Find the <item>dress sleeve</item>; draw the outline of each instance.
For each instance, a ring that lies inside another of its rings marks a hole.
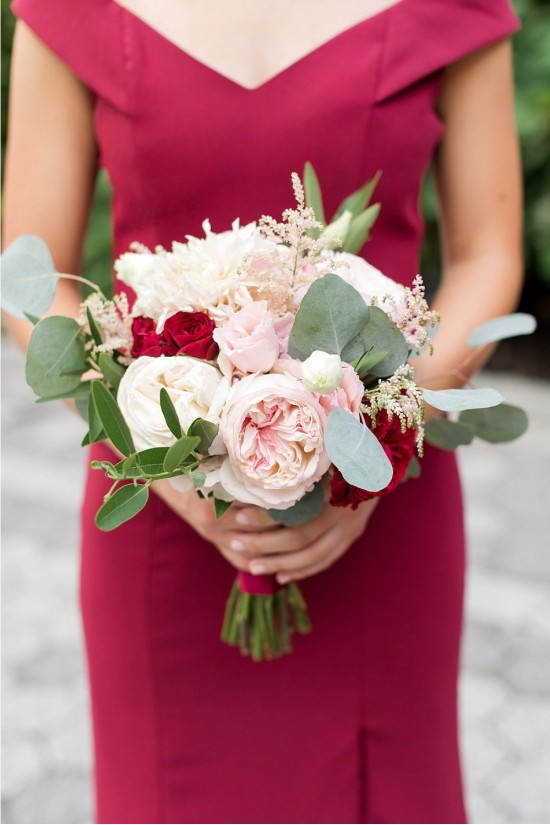
[[[124,80],[124,52],[120,8],[110,0],[13,0],[11,7],[15,16],[26,23],[41,40],[66,63],[73,72],[88,88],[95,97],[104,99],[117,108],[126,109],[126,90]]]
[[[508,0],[402,0],[391,9],[376,101],[381,101],[394,95],[415,83],[455,62],[461,58],[516,32],[520,24]]]

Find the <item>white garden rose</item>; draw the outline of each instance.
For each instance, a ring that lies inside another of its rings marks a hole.
[[[388,295],[396,299],[405,301],[405,287],[385,275],[362,258],[350,253],[341,252],[333,254],[334,267],[332,271],[357,290],[368,305],[375,304],[381,308],[386,309],[382,301],[383,296]]]
[[[166,424],[160,405],[160,391],[162,387],[166,388],[174,405],[184,433],[196,418],[200,417],[218,425],[229,388],[229,381],[213,366],[205,361],[186,356],[158,357],[141,356],[130,365],[120,383],[117,396],[118,403],[130,430],[138,450],[154,447],[168,446],[176,440]]]
[[[302,378],[305,388],[311,392],[323,394],[330,394],[336,390],[343,378],[343,371],[340,356],[335,354],[331,354],[316,350],[302,364]]]

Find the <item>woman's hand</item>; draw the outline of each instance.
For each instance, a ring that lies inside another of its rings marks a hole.
[[[273,534],[277,533],[279,537],[274,540],[275,545],[279,546],[285,543],[281,535],[284,528],[272,520],[264,509],[250,505],[244,505],[234,502],[220,519],[216,520],[213,499],[201,499],[193,488],[186,492],[176,491],[168,481],[157,481],[151,486],[158,496],[179,516],[191,525],[196,532],[217,548],[230,564],[238,570],[249,571],[250,557],[240,549],[244,541],[250,541],[259,547],[267,537],[273,538]]]
[[[311,576],[328,568],[347,551],[350,546],[363,532],[380,499],[376,498],[360,504],[356,510],[333,507],[326,502],[320,515],[302,526],[259,533],[253,532],[265,524],[266,513],[258,508],[243,506],[235,514],[235,523],[240,526],[240,533],[232,533],[231,544],[232,556],[238,555],[248,563],[238,569],[246,569],[255,574],[276,574],[277,581],[281,584]]]

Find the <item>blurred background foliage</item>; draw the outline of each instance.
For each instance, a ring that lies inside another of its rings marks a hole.
[[[514,38],[517,120],[523,160],[525,195],[525,248],[526,280],[520,308],[535,313],[539,320],[539,334],[514,345],[501,345],[491,365],[496,368],[511,369],[550,376],[550,360],[545,355],[549,341],[550,313],[550,0],[511,0],[522,23],[522,29]],[[102,171],[98,177],[96,192],[85,249],[84,274],[105,286],[111,279],[111,222],[110,215],[111,193],[106,175]],[[422,255],[421,271],[427,284],[432,287],[437,283],[440,266],[437,220],[437,203],[430,174],[427,174],[422,193],[422,202],[426,231]],[[1,0],[2,36],[2,169],[4,156],[11,45],[15,20],[11,13],[9,0]]]

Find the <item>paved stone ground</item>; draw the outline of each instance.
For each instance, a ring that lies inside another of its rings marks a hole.
[[[23,359],[8,342],[3,351],[4,400],[3,691],[3,823],[86,823],[91,821],[89,778],[90,739],[77,604],[77,511],[84,466],[84,452],[77,447],[85,425],[57,405],[35,406],[23,379]],[[465,483],[470,553],[462,694],[462,727],[470,816],[477,823],[550,823],[550,660],[550,566],[549,533],[550,441],[548,434],[549,384],[492,373],[485,382],[528,408],[532,428],[520,442],[495,448],[480,443],[460,453]]]

